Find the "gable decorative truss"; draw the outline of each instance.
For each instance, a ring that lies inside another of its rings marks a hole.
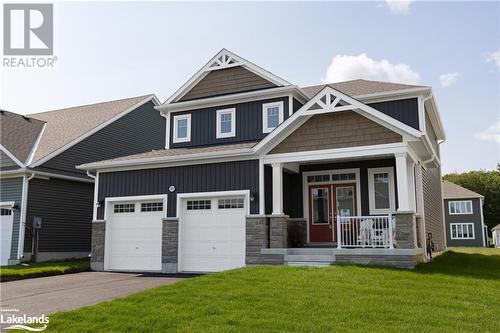
[[[404,141],[415,141],[423,135],[421,132],[379,111],[337,90],[329,86],[326,86],[284,122],[273,131],[254,147],[257,154],[266,154],[277,145],[314,115],[351,110],[401,135]]]
[[[178,101],[208,74],[212,71],[234,67],[241,66],[259,76],[271,82],[279,87],[292,85],[287,81],[241,57],[226,49],[223,49],[211,59],[182,86],[170,97],[165,102],[163,105]]]

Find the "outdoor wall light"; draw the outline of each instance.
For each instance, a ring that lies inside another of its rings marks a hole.
[[[257,196],[257,194],[255,193],[251,193],[250,196],[250,201],[253,202],[254,202]]]

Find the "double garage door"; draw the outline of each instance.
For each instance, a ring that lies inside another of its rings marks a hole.
[[[217,196],[215,197],[199,197],[179,198],[179,225],[178,270],[186,272],[213,272],[245,266],[245,219],[247,204],[243,196]],[[141,201],[124,201],[110,203],[106,206],[108,211],[106,232],[105,269],[110,270],[135,271],[161,271],[162,233],[162,219],[164,215],[165,203],[161,200],[143,200]]]

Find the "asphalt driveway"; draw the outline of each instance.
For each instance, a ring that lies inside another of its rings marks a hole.
[[[4,311],[8,309],[19,309],[19,314],[34,315],[50,314],[54,312],[65,311],[84,306],[92,305],[103,301],[125,296],[140,291],[162,285],[174,283],[183,279],[178,278],[159,276],[151,276],[136,274],[100,272],[84,272],[80,273],[30,279],[0,283],[0,308]]]

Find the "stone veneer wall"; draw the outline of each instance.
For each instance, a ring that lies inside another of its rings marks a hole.
[[[162,221],[162,273],[178,273],[178,235],[179,219],[175,217],[170,218],[164,218]]]
[[[416,221],[415,214],[411,212],[406,213],[397,213],[393,215],[395,218],[395,222],[396,244],[395,248],[407,249],[416,248]]]
[[[96,271],[104,271],[104,259],[105,239],[105,235],[106,221],[102,220],[98,220],[96,221],[92,221],[92,230],[91,251],[91,255],[90,262],[91,270]]]
[[[269,228],[268,219],[264,216],[250,216],[252,215],[246,217],[246,261],[245,259],[247,265],[258,264],[262,264],[261,249],[269,247]]]
[[[270,236],[269,247],[272,248],[286,248],[288,244],[288,216],[284,215],[279,216],[272,216],[268,219],[270,220],[269,225],[270,230],[269,232]]]

